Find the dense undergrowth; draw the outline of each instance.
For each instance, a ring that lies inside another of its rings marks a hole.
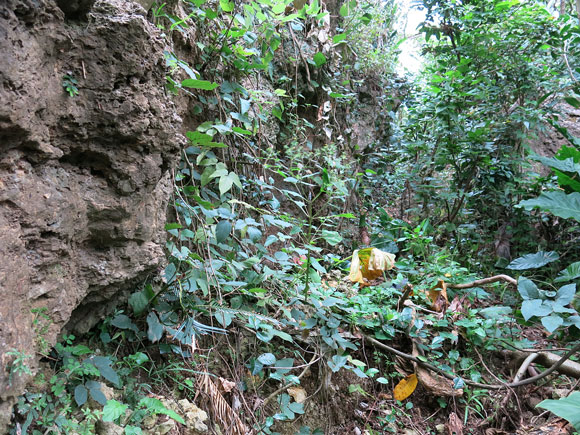
[[[408,429],[420,433],[451,431],[515,430],[549,425],[535,407],[542,399],[565,397],[578,383],[556,371],[528,383],[514,374],[520,366],[516,350],[544,349],[560,355],[577,346],[580,324],[575,296],[579,277],[580,143],[558,124],[563,101],[579,108],[578,90],[580,32],[577,17],[550,12],[541,2],[495,1],[422,1],[427,17],[419,32],[424,38],[425,71],[418,77],[395,78],[396,52],[402,37],[394,27],[399,11],[394,3],[379,1],[320,2],[257,0],[244,2],[191,0],[153,5],[150,16],[168,39],[180,39],[194,58],[167,51],[168,93],[190,98],[192,118],[179,165],[174,171],[174,194],[167,231],[168,262],[162,274],[135,291],[125,305],[80,341],[69,336],[51,350],[41,339],[50,317],[35,312],[39,347],[47,363],[16,407],[14,433],[187,433],[208,430],[220,433],[382,433]],[[363,257],[363,279],[355,284],[348,279],[351,260],[370,246],[396,255],[396,264],[372,276]],[[568,141],[553,158],[535,156],[529,145],[547,128],[556,128]],[[15,355],[10,372],[16,377],[27,370],[26,355]],[[370,116],[371,141],[359,143],[363,135],[356,127]],[[545,402],[543,406],[568,419],[561,402]],[[205,424],[194,402],[212,415]],[[568,405],[578,407],[578,396],[571,395]],[[414,390],[407,399],[399,390]]]

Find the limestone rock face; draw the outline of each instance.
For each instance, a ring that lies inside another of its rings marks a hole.
[[[0,4],[0,204],[0,361],[0,433],[4,433],[15,398],[24,389],[25,376],[9,376],[13,356],[6,354],[12,350],[35,356],[35,333],[40,321],[49,327],[44,338],[52,345],[61,329],[86,330],[118,299],[119,292],[131,290],[162,264],[166,202],[170,195],[170,169],[178,156],[181,120],[164,92],[165,75],[164,44],[154,25],[147,21],[145,9],[138,3],[124,0],[81,0],[70,2],[47,0],[3,0]],[[76,80],[78,95],[71,97],[64,89],[63,80]],[[38,316],[38,308],[51,320]],[[33,369],[35,357],[29,360]]]

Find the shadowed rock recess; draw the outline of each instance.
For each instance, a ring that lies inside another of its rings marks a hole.
[[[42,309],[50,319],[41,322],[49,327],[42,337],[52,345],[61,330],[85,331],[116,303],[123,291],[132,289],[162,264],[166,202],[171,190],[169,171],[178,155],[177,131],[182,123],[171,101],[164,96],[165,68],[162,40],[140,4],[118,0],[55,2],[51,0],[3,0],[0,5],[0,215],[0,354],[2,369],[0,376],[0,432],[4,434],[15,398],[24,390],[27,376],[8,376],[14,357],[6,353],[14,350],[35,357],[28,361],[34,370],[38,340],[34,325],[35,309]],[[77,81],[78,95],[71,98],[62,86],[65,75]]]

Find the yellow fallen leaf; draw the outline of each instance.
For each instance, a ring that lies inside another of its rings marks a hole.
[[[406,377],[399,382],[395,387],[393,393],[393,397],[397,400],[401,401],[406,399],[408,397],[413,393],[417,386],[418,382],[417,376],[415,374],[411,374]]]
[[[376,248],[367,248],[359,250],[355,250],[353,254],[350,271],[349,278],[353,283],[357,282],[363,285],[367,285],[369,281],[372,281],[382,276],[383,272],[391,269],[394,267],[395,259],[395,255],[387,252],[382,251]]]
[[[358,282],[361,284],[365,284],[362,276],[362,272],[360,268],[360,259],[358,254],[359,250],[355,250],[353,254],[350,269],[349,280],[354,283]]]

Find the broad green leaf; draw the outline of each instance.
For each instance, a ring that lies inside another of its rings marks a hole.
[[[289,342],[293,342],[292,336],[289,334],[285,332],[277,330],[274,330],[273,333],[284,340]]]
[[[190,140],[193,145],[198,145],[203,147],[214,148],[223,148],[228,146],[223,143],[219,142],[213,142],[213,137],[207,134],[201,132],[195,131],[189,131],[185,134]]]
[[[271,353],[263,353],[265,354],[261,354],[258,358],[258,361],[264,365],[274,365],[276,362],[276,357]]]
[[[340,33],[342,34],[338,34],[333,37],[333,43],[336,44],[340,43],[344,41],[346,41],[345,40],[347,36],[345,33]]]
[[[521,201],[518,205],[528,210],[535,208],[539,208],[544,211],[549,212],[557,216],[565,219],[572,218],[579,222],[580,222],[580,192],[574,192],[570,194],[567,194],[561,191],[550,191],[544,192],[537,198],[523,201]]]
[[[533,269],[541,267],[551,262],[555,261],[559,259],[559,254],[553,251],[548,252],[540,251],[534,254],[528,254],[518,258],[512,261],[507,267],[507,269],[516,270],[520,270]]]
[[[190,88],[205,90],[212,90],[220,86],[219,85],[219,84],[212,82],[211,82],[204,80],[186,79],[181,82],[181,86],[185,87]]]
[[[154,312],[150,312],[147,317],[148,330],[147,333],[148,339],[153,343],[157,342],[162,338],[163,334],[164,328],[160,321],[158,317]]]
[[[240,99],[241,114],[245,114],[249,111],[251,104],[252,100],[248,100],[241,98]]]
[[[234,132],[246,135],[252,135],[252,132],[246,129],[241,128],[236,126],[233,126],[232,129]]]
[[[137,328],[136,327],[129,317],[123,314],[119,314],[111,320],[111,324],[116,327],[120,329],[129,329],[133,330]]]
[[[571,264],[565,269],[560,272],[558,276],[555,280],[555,282],[562,282],[571,281],[580,278],[580,261]]]
[[[129,297],[128,301],[134,313],[137,315],[141,314],[146,308],[149,302],[147,295],[143,291],[139,291],[134,293]]]
[[[96,356],[89,359],[95,366],[99,371],[101,376],[110,382],[116,385],[119,385],[120,380],[115,370],[111,366],[112,362],[109,357]]]
[[[232,224],[227,220],[221,220],[216,226],[216,239],[218,243],[221,243],[225,241],[229,236],[231,232],[232,228]]]
[[[576,391],[571,393],[568,397],[557,400],[548,399],[541,402],[536,406],[550,411],[559,417],[566,419],[577,431],[580,431],[580,392]]]
[[[93,400],[102,405],[106,405],[107,401],[106,397],[101,390],[100,385],[99,383],[95,382],[96,386],[88,390],[90,395]],[[87,384],[85,385],[88,385],[88,381]]]
[[[342,237],[341,236],[338,232],[334,231],[322,230],[322,238],[328,243],[332,246],[336,246],[338,244],[342,241]]]
[[[297,414],[304,414],[304,405],[303,403],[293,402],[288,405],[288,406],[290,409],[292,411]]]
[[[78,406],[81,406],[85,404],[88,398],[88,391],[87,389],[84,385],[80,384],[75,387],[74,394],[74,399]]]
[[[552,314],[554,315],[543,317],[541,321],[543,325],[550,333],[554,332],[557,328],[563,324],[563,318],[559,316]]]
[[[541,317],[549,315],[552,311],[552,308],[542,303],[545,302],[541,299],[533,299],[531,300],[524,300],[521,309],[522,315],[526,321],[534,316]]]
[[[509,0],[507,1],[503,1],[496,4],[494,8],[496,12],[501,12],[506,10],[520,3],[520,0]]]
[[[334,355],[331,360],[327,361],[328,366],[331,368],[332,372],[338,372],[347,362],[347,357],[345,356],[338,355]]]
[[[316,66],[319,67],[323,65],[327,62],[327,58],[326,57],[323,53],[319,52],[314,55],[313,60]]]
[[[139,405],[145,408],[149,413],[156,414],[164,414],[182,424],[186,424],[185,423],[184,419],[172,410],[167,409],[159,399],[149,397],[145,397],[140,400]]]
[[[564,100],[569,104],[575,108],[577,109],[580,108],[580,100],[576,98],[572,97],[565,97]]]
[[[368,25],[371,21],[373,17],[372,14],[368,13],[366,13],[362,15],[360,19],[363,24]]]
[[[220,5],[221,9],[225,12],[231,12],[233,11],[235,6],[233,2],[229,0],[220,0]]]
[[[540,295],[537,287],[532,281],[522,276],[518,280],[518,290],[523,299],[539,299]]]
[[[128,409],[128,405],[121,403],[113,399],[109,399],[103,409],[103,414],[102,419],[106,422],[112,422],[116,420],[120,417],[124,415],[126,410]]]
[[[563,160],[561,160],[554,158],[538,157],[534,159],[539,161],[545,165],[552,168],[565,172],[571,172],[580,175],[580,164],[576,163],[572,157],[567,158]]]
[[[220,195],[223,195],[229,191],[233,185],[233,180],[229,175],[227,176],[222,176],[219,181],[219,187]]]
[[[480,310],[478,313],[487,319],[498,319],[502,317],[510,315],[513,311],[511,307],[505,306],[491,306],[493,307],[488,307]]]
[[[557,291],[556,298],[557,303],[564,306],[569,304],[573,299],[576,292],[576,284],[572,283],[574,284],[569,284],[562,287]]]

